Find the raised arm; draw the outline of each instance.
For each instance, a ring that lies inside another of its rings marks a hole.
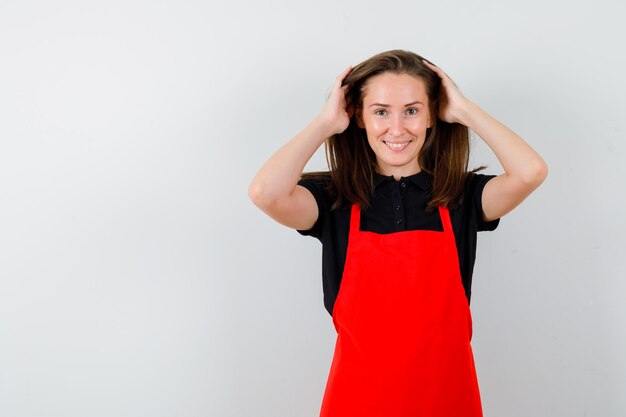
[[[477,105],[462,95],[458,88],[446,74],[438,67],[423,61],[441,77],[445,95],[440,108],[440,119],[450,123],[462,123],[477,133],[495,154],[505,172],[487,182],[482,194],[482,203],[485,222],[504,216],[516,207],[543,182],[547,175],[548,169],[546,164],[538,153],[533,150],[524,140],[510,129],[491,116]]]
[[[346,109],[345,93],[348,86],[341,87],[341,83],[351,70],[349,66],[344,72],[337,77],[330,94],[321,113],[310,121],[304,129],[274,153],[268,161],[263,165],[249,185],[248,194],[252,202],[264,212],[279,223],[292,228],[302,230],[310,229],[315,223],[319,215],[316,201],[311,192],[297,183],[307,162],[326,139],[335,134],[343,132],[348,126],[351,115]]]

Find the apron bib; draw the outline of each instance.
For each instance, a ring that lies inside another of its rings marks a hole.
[[[338,335],[319,417],[483,417],[478,383],[471,346],[472,328],[471,312],[463,289],[454,234],[448,210],[444,207],[438,207],[444,231],[415,230],[383,234],[360,230],[360,208],[354,203],[351,209],[349,239],[344,272],[333,311],[332,320]]]

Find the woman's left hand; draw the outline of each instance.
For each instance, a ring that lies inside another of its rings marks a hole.
[[[423,60],[426,66],[427,66],[440,76],[441,80],[441,85],[440,100],[438,117],[442,120],[449,123],[460,123],[465,124],[462,120],[462,116],[465,108],[469,100],[464,96],[456,85],[445,72],[438,67],[429,63],[425,60]]]
[[[423,61],[430,68],[441,78],[441,85],[439,111],[438,118],[449,123],[460,123],[471,129],[489,146],[503,167],[505,172],[489,180],[484,186],[481,198],[483,213],[483,221],[487,222],[502,217],[515,208],[543,182],[547,174],[547,166],[541,157],[517,134],[494,118],[473,102],[463,96],[458,88],[450,78],[438,67]]]

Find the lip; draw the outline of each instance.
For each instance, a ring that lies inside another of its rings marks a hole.
[[[382,142],[385,144],[386,148],[395,153],[398,153],[404,151],[409,145],[412,141],[413,140],[395,141],[391,141],[383,140]]]

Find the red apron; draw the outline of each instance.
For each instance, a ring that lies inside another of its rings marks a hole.
[[[354,203],[351,212],[349,237],[345,267],[332,318],[338,335],[319,417],[483,417],[478,382],[470,343],[472,335],[472,317],[462,284],[454,235],[448,210],[443,207],[438,208],[444,231],[413,230],[384,234],[360,230],[360,208]]]

